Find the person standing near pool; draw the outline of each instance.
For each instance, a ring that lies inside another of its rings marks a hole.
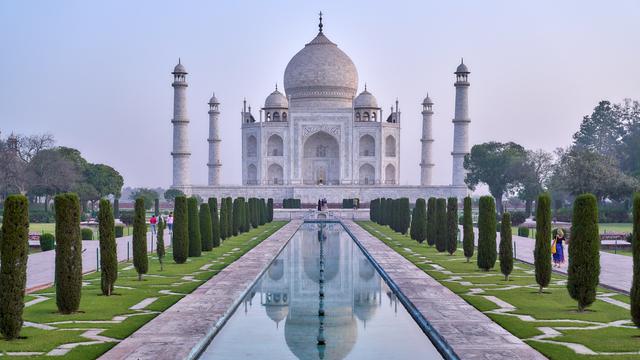
[[[170,233],[172,235],[173,218],[173,214],[171,211],[166,220],[166,222],[167,226]]]
[[[561,267],[564,263],[564,249],[563,244],[565,240],[564,233],[563,229],[558,229],[555,237],[553,241],[552,248],[554,267]]]

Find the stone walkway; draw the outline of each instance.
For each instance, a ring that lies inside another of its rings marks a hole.
[[[54,281],[55,269],[55,250],[36,253],[29,255],[27,266],[27,293],[29,293],[52,285]],[[92,240],[90,241],[82,241],[83,251],[82,257],[83,273],[96,271],[97,262],[96,258],[99,247],[99,240]],[[126,261],[128,256],[127,248],[129,243],[129,256],[133,257],[132,236],[124,236],[126,237],[116,238],[118,261]],[[152,244],[154,252],[156,247],[155,243],[156,239],[151,237],[150,231],[147,235],[147,249],[151,252]],[[165,245],[168,247],[172,241],[167,230],[165,233]]]
[[[208,281],[120,343],[99,359],[183,359],[195,357],[223,324],[227,317],[231,315],[236,306],[242,299],[244,294],[296,232],[302,221],[294,220],[284,226],[239,259],[228,266]]]
[[[349,220],[343,220],[344,225],[354,234],[369,253],[388,274],[401,290],[450,345],[461,359],[492,359],[496,360],[531,359],[546,359],[542,355],[495,323],[489,318],[407,260],[402,256],[355,223]]]
[[[600,254],[600,261],[601,271],[599,280],[601,286],[627,294],[629,293],[631,287],[633,272],[633,260],[631,256],[619,255],[601,251]],[[535,239],[513,235],[513,239],[515,246],[516,258],[524,262],[534,264],[534,258],[533,253],[535,245]],[[556,272],[567,274],[568,260],[561,268],[553,268]],[[565,244],[565,259],[567,259],[568,251],[568,246]],[[498,233],[497,240],[497,245],[499,245],[500,236]],[[477,243],[477,228],[476,231],[476,245]]]

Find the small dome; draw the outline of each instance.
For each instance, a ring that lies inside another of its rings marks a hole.
[[[276,86],[276,90],[273,92],[266,98],[264,108],[288,108],[288,101],[286,97],[282,93],[278,91]]]
[[[365,90],[362,92],[355,98],[354,103],[354,107],[357,108],[378,108],[378,105],[377,100],[374,95],[367,91],[366,87],[365,85]]]
[[[457,68],[455,73],[457,74],[460,73],[470,73],[470,72],[467,67],[462,60],[460,65]]]
[[[219,104],[219,102],[215,95],[215,93],[213,93],[213,94],[209,101],[209,104]]]
[[[432,105],[434,104],[432,100],[430,98],[428,94],[427,95],[424,99],[422,104],[425,105]]]
[[[187,74],[186,68],[182,65],[180,59],[179,62],[174,68],[173,74]]]

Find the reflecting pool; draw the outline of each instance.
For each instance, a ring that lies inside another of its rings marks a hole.
[[[201,355],[201,359],[417,359],[438,359],[442,358],[430,341],[384,282],[370,262],[339,223],[305,223],[301,227],[243,300],[239,307]]]

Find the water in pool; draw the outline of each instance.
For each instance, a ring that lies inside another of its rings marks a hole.
[[[390,290],[369,261],[339,223],[304,223],[264,274],[253,287],[231,317],[201,355],[201,359],[424,359],[442,359],[430,341]]]

